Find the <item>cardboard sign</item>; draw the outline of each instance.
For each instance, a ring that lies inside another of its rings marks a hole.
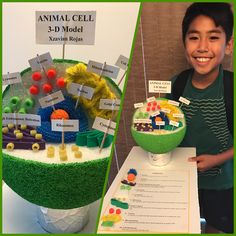
[[[177,102],[173,100],[168,100],[168,104],[174,105],[175,106],[179,106],[179,102]]]
[[[48,52],[44,54],[43,54],[31,59],[28,61],[33,72],[34,71],[40,70],[43,68],[41,67],[46,67],[46,68],[51,66],[53,63],[52,57],[51,56],[49,52]]]
[[[19,72],[14,72],[16,73],[9,73],[2,76],[2,84],[4,85],[8,85],[12,84],[21,83],[22,81],[21,76]]]
[[[98,117],[96,117],[92,127],[94,129],[96,129],[105,133],[107,133],[113,135],[114,135],[116,127],[116,122],[115,122],[105,119]]]
[[[149,80],[149,93],[171,93],[171,81],[163,81],[153,80]]]
[[[100,75],[108,77],[115,79],[117,78],[118,74],[120,69],[117,67],[112,66],[107,64],[105,66],[103,65],[105,64],[90,60],[88,63],[87,70],[87,71],[99,74]]]
[[[156,99],[154,96],[153,97],[147,98],[147,102],[154,102]]]
[[[71,83],[68,88],[68,92],[71,94],[79,96],[82,96],[90,100],[92,99],[95,89],[91,87],[86,86],[74,83]]]
[[[175,113],[174,112],[173,117],[178,118],[184,118],[184,114],[179,113]]]
[[[63,131],[70,132],[74,132],[79,131],[79,120],[62,120],[64,119],[57,120],[52,119],[51,122],[52,131],[57,131],[61,132]]]
[[[191,104],[189,103],[191,102],[187,99],[183,97],[181,97],[180,96],[179,101],[187,105]]]
[[[95,41],[96,11],[36,11],[36,44],[66,44],[89,45],[94,45]]]
[[[179,127],[179,122],[177,122],[171,120],[170,119],[169,124],[176,127]]]
[[[134,106],[135,110],[136,108],[140,108],[144,106],[144,104],[142,103],[135,103]]]
[[[100,99],[99,109],[115,110],[119,110],[120,106],[120,100],[118,99]]]
[[[41,117],[40,115],[28,114],[10,113],[3,113],[2,116],[2,124],[5,125],[12,123],[16,125],[16,124],[19,125],[19,124],[33,126],[41,126]]]
[[[152,121],[149,119],[134,119],[134,123],[146,123],[150,124]]]
[[[156,125],[161,126],[161,125],[165,125],[165,121],[156,121],[156,123],[155,121]]]
[[[124,70],[127,70],[128,66],[129,59],[126,57],[122,55],[120,55],[115,65],[119,67]]]
[[[51,94],[47,96],[43,97],[39,99],[39,102],[42,108],[46,108],[47,107],[52,106],[64,100],[64,97],[61,91],[57,91],[57,92]]]

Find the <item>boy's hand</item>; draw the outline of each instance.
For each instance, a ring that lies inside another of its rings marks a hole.
[[[196,157],[192,157],[187,160],[192,161],[196,161],[197,163],[197,169],[201,172],[205,171],[212,168],[213,167],[218,165],[222,163],[221,162],[217,157],[217,155],[212,155],[204,154]]]

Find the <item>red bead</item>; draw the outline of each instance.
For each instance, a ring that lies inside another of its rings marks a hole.
[[[114,208],[110,208],[109,211],[110,214],[113,214],[114,212]]]
[[[52,79],[56,77],[56,73],[55,69],[49,69],[47,72],[47,77],[50,79]]]
[[[48,93],[52,91],[52,85],[47,83],[43,84],[43,89],[44,93]]]
[[[116,214],[121,214],[121,210],[120,209],[116,209]]]
[[[151,106],[151,102],[148,102],[147,106]]]
[[[58,78],[56,82],[56,83],[59,88],[61,88],[65,87],[66,83],[64,78]]]
[[[42,77],[40,72],[34,72],[32,75],[32,79],[35,81],[37,81],[41,80]]]
[[[159,109],[161,109],[161,106],[159,105],[156,107]]]
[[[156,109],[156,107],[154,105],[152,108],[152,111],[155,111]]]
[[[30,94],[35,95],[37,95],[39,92],[39,87],[35,85],[32,85],[29,89]]]
[[[157,104],[157,102],[155,100],[153,103],[153,106],[156,106]]]
[[[147,107],[146,111],[150,111],[150,107]]]

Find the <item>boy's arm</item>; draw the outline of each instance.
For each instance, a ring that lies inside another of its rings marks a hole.
[[[233,159],[234,153],[234,148],[232,147],[226,151],[222,153],[214,155],[205,154],[199,155],[201,156],[193,157],[189,158],[189,161],[196,161],[197,163],[197,167],[199,171],[205,171],[211,168],[222,164],[227,161],[231,159]]]

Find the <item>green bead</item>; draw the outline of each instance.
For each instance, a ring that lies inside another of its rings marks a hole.
[[[18,106],[20,102],[20,98],[18,96],[14,96],[10,98],[10,104],[13,106]]]
[[[21,114],[26,114],[26,111],[24,107],[21,107],[18,113]]]
[[[26,98],[23,105],[26,110],[32,109],[34,105],[34,100],[31,98]]]
[[[11,107],[7,106],[5,108],[4,106],[3,113],[12,113],[12,111]]]

